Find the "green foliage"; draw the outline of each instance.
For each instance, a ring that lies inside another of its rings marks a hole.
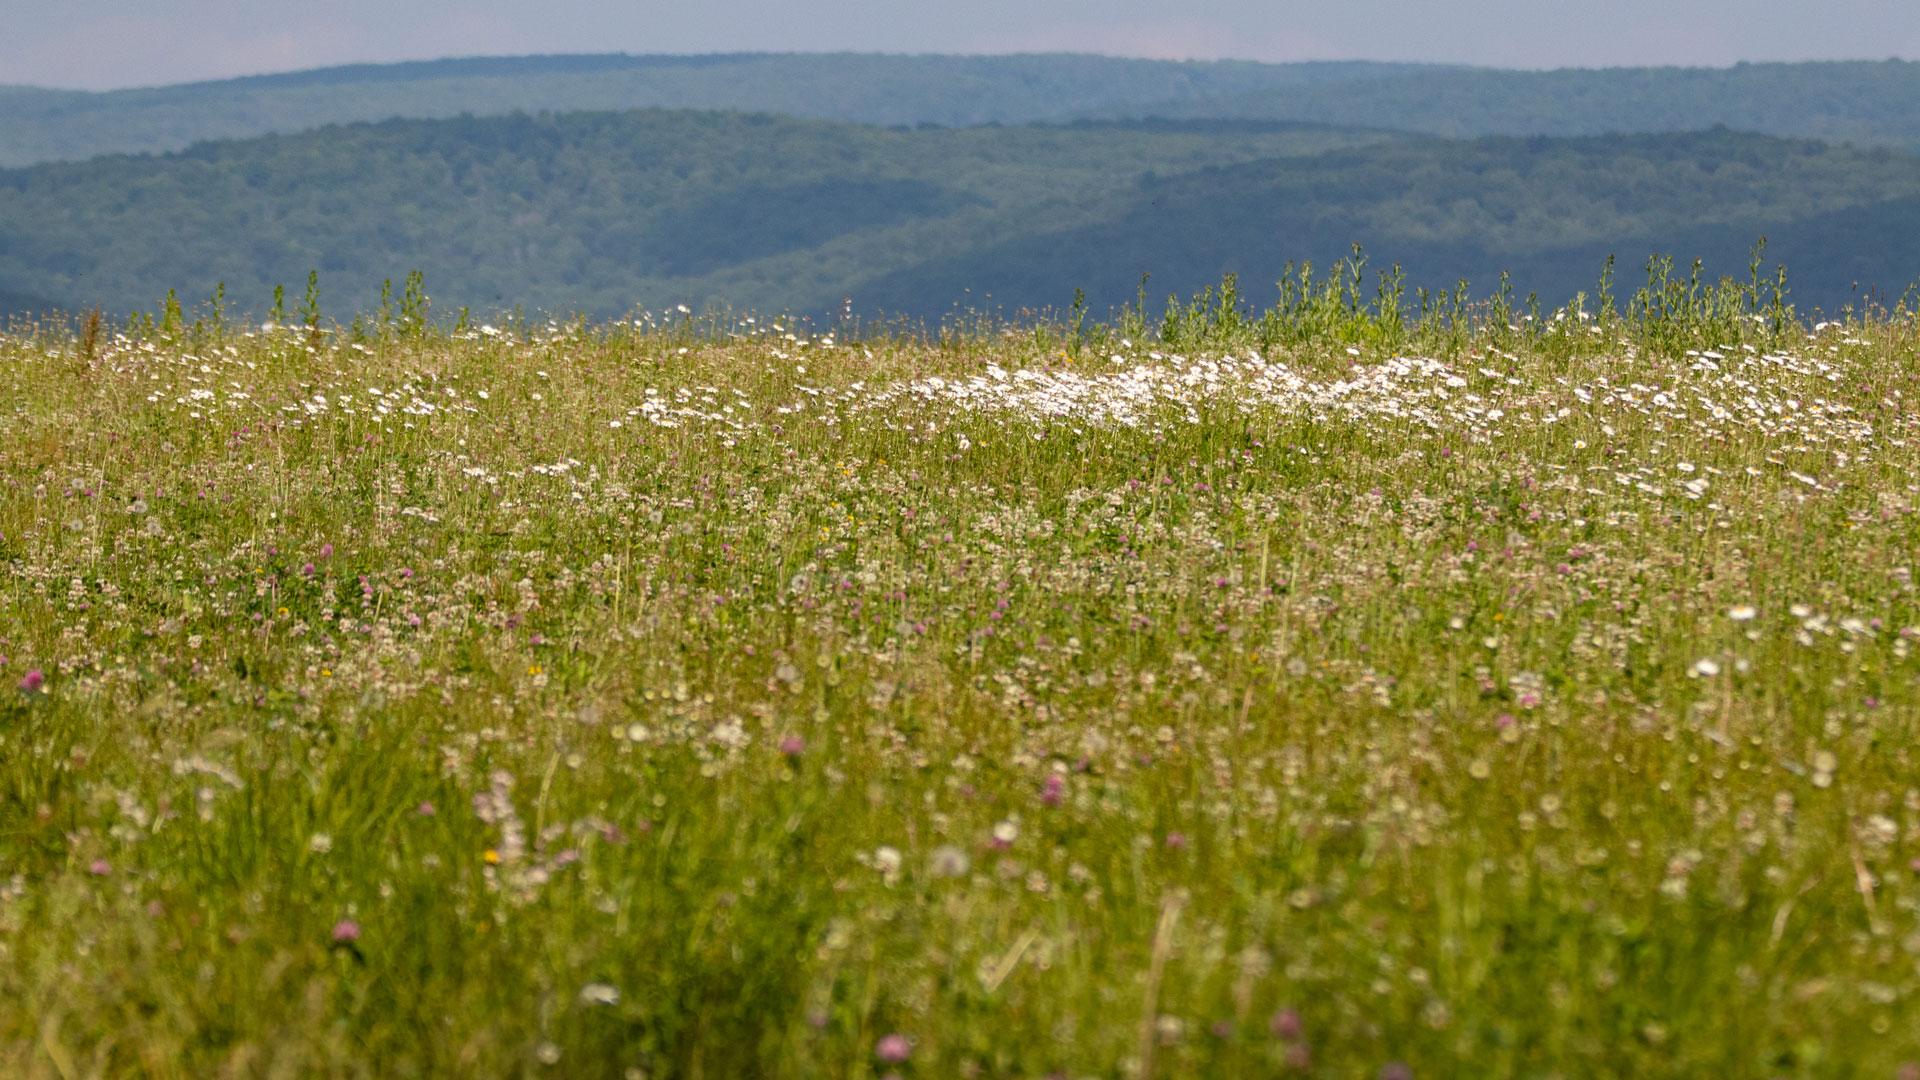
[[[1528,349],[1544,356],[1592,355],[1626,345],[1665,357],[1745,346],[1776,350],[1798,340],[1807,327],[1790,301],[1785,266],[1776,267],[1771,277],[1762,277],[1767,239],[1762,236],[1750,251],[1748,279],[1705,283],[1698,258],[1686,279],[1674,277],[1671,256],[1649,257],[1646,282],[1619,311],[1612,302],[1613,259],[1602,264],[1598,286],[1599,312],[1588,311],[1584,291],[1547,317],[1535,296],[1529,296],[1524,316],[1515,311],[1511,281],[1503,273],[1498,291],[1483,302],[1469,302],[1467,282],[1434,295],[1420,289],[1417,310],[1407,310],[1401,267],[1377,272],[1372,298],[1364,294],[1366,258],[1358,245],[1316,282],[1310,263],[1289,270],[1279,283],[1280,301],[1260,313],[1249,308],[1232,273],[1183,304],[1170,295],[1155,340],[1174,350],[1232,352],[1250,347],[1266,350],[1359,346],[1376,351],[1455,357],[1477,342]],[[1126,337],[1144,337],[1146,328],[1128,308],[1112,326],[1096,326],[1092,336],[1104,344]],[[1905,319],[1920,315],[1910,292],[1885,317]],[[1074,338],[1083,336],[1076,321]]]
[[[1648,259],[1647,284],[1629,301],[1626,320],[1648,346],[1672,353],[1689,348],[1714,348],[1760,340],[1770,343],[1782,340],[1789,330],[1798,328],[1787,294],[1785,267],[1779,267],[1770,282],[1760,276],[1766,242],[1763,236],[1752,251],[1749,282],[1724,277],[1716,286],[1703,283],[1700,261],[1696,259],[1684,283],[1673,277],[1673,259],[1661,255]]]
[[[1770,237],[1769,257],[1792,267],[1803,311],[1889,303],[1920,277],[1920,252],[1902,239],[1920,227],[1920,163],[1879,153],[1725,132],[1558,140],[1409,141],[1322,129],[1156,125],[900,131],[766,117],[642,112],[390,123],[200,148],[165,159],[110,159],[0,174],[0,285],[128,312],[170,288],[204,297],[221,282],[262,304],[273,284],[319,269],[338,285],[341,316],[393,308],[378,286],[420,270],[458,307],[620,315],[637,307],[782,311],[838,321],[850,296],[857,315],[923,318],[1064,310],[1078,287],[1090,317],[1109,317],[1132,298],[1143,270],[1166,292],[1189,297],[1232,273],[1252,303],[1265,307],[1304,264],[1334,265],[1359,242],[1383,265],[1399,264],[1407,294],[1494,301],[1521,310],[1528,291],[1548,310],[1593,287],[1593,270],[1612,254],[1635,266],[1655,251],[1702,262],[1701,288],[1745,271],[1752,238]],[[1334,318],[1304,295],[1277,297],[1282,310]],[[1503,301],[1496,292],[1503,271],[1526,290]],[[1357,293],[1337,301],[1351,311],[1374,301]]]
[[[218,282],[207,304],[207,314],[204,320],[206,331],[214,338],[223,337],[227,330],[227,315],[224,282]]]
[[[894,306],[910,297],[955,295],[964,287],[1018,304],[1066,280],[1084,288],[1094,310],[1110,309],[1132,293],[1141,269],[1185,296],[1233,272],[1258,304],[1269,300],[1250,284],[1278,282],[1303,262],[1334,263],[1355,243],[1402,268],[1408,290],[1436,292],[1466,278],[1470,297],[1520,307],[1525,298],[1498,295],[1503,272],[1554,308],[1593,286],[1593,271],[1611,254],[1636,264],[1654,252],[1701,259],[1707,281],[1745,273],[1754,237],[1769,237],[1769,257],[1793,269],[1803,311],[1865,304],[1876,288],[1886,306],[1920,276],[1920,259],[1903,240],[1920,222],[1920,163],[1907,159],[1725,132],[1667,136],[1624,136],[1559,140],[1406,141],[1303,157],[1205,169],[1147,181],[1136,203],[1100,222],[946,255],[868,282],[855,293]]]
[[[177,151],[203,141],[300,132],[328,125],[406,117],[418,119],[644,108],[703,109],[782,114],[869,124],[955,126],[1059,120],[1115,107],[1160,111],[1167,102],[1404,75],[1425,65],[1343,62],[1271,65],[1237,61],[1171,62],[1083,55],[943,56],[736,54],[705,56],[532,56],[353,66],[178,86],[91,93],[0,86],[0,168],[110,154]]]
[[[402,333],[414,336],[424,335],[427,331],[431,301],[424,291],[424,272],[415,269],[409,273],[406,279],[402,299],[400,329]]]
[[[1431,67],[1384,77],[1168,102],[1149,111],[1168,117],[1305,120],[1344,125],[1365,125],[1453,138],[1495,135],[1600,135],[1622,132],[1690,132],[1721,126],[1743,131],[1920,150],[1920,61],[1805,63],[1742,63],[1729,68],[1614,68],[1537,71]],[[1137,105],[1101,111],[1103,115],[1137,115]]]
[[[186,322],[183,310],[177,300],[174,289],[169,289],[162,303],[158,325],[158,334],[165,340],[172,342],[178,339],[186,328]]]
[[[307,288],[298,314],[299,322],[307,328],[309,348],[318,349],[321,339],[321,316],[319,303],[318,270],[309,271]]]
[[[112,310],[145,306],[165,285],[202,292],[225,280],[237,295],[263,298],[272,284],[317,268],[342,284],[338,307],[349,312],[377,310],[380,282],[421,269],[443,294],[482,311],[526,307],[610,315],[683,303],[825,313],[850,296],[868,279],[948,252],[1096,220],[1134,198],[1139,168],[1245,161],[1379,141],[1377,134],[1244,127],[1234,132],[1136,129],[988,128],[905,132],[772,117],[646,112],[385,123],[241,143],[209,144],[163,160],[113,159],[0,174],[0,218],[18,241],[0,246],[0,285],[18,279],[70,294],[98,294]],[[936,316],[962,294],[958,291],[887,306],[888,311]],[[1064,302],[1071,288],[1037,302]]]
[[[1596,135],[1617,132],[1697,131],[1720,123],[1739,130],[1909,148],[1920,146],[1920,63],[1864,62],[1741,64],[1730,69],[1680,68],[1514,71],[1411,64],[1331,63],[1163,62],[1080,55],[981,56],[773,55],[567,56],[493,58],[347,67],[168,87],[89,93],[0,86],[0,166],[181,149],[200,141],[294,132],[355,121],[658,107],[768,112],[873,124],[953,126],[1094,118],[1174,117],[1189,120],[1280,119],[1457,137],[1489,135]]]

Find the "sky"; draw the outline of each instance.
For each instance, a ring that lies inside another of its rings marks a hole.
[[[1432,61],[1524,68],[1672,65],[1725,66],[1737,61],[1920,58],[1920,3],[1915,0],[1594,0],[1186,0],[946,0],[718,0],[622,3],[617,0],[307,0],[298,4],[264,4],[256,0],[0,0],[0,83],[94,90],[153,85],[354,63],[465,56],[587,52],[682,53],[763,51],[932,53],[1089,52],[1150,58],[1289,60],[1354,59]]]

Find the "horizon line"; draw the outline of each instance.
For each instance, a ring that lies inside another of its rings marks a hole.
[[[532,68],[564,61],[605,61],[608,68],[645,65],[650,61],[665,67],[691,63],[712,64],[760,59],[857,57],[868,58],[973,60],[1077,58],[1164,65],[1245,65],[1262,67],[1375,66],[1386,68],[1529,74],[1622,71],[1733,71],[1748,67],[1782,67],[1851,64],[1910,63],[1904,57],[1779,60],[1739,60],[1725,65],[1623,64],[1592,66],[1568,65],[1536,68],[1495,66],[1443,60],[1381,60],[1358,57],[1339,59],[1263,60],[1229,57],[1192,57],[1180,59],[1059,50],[969,53],[837,50],[794,50],[786,51],[479,54],[381,61],[351,61],[314,67],[102,89],[51,86],[29,83],[0,83],[0,90],[93,95],[126,94],[201,88],[229,84],[343,82],[354,80],[315,76],[385,73],[447,65],[491,63]]]

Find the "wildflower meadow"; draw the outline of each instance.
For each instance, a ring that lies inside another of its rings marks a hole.
[[[1920,612],[1912,581],[1920,528],[1920,331],[1909,308],[1808,318],[1762,280],[1709,287],[1657,273],[1632,299],[1584,299],[1559,310],[1360,289],[1357,259],[1323,283],[1303,274],[1261,315],[1224,285],[1161,318],[982,320],[925,332],[669,311],[622,322],[430,319],[414,289],[402,317],[235,323],[218,308],[106,326],[16,325],[0,354],[0,1076],[199,1077],[1821,1077],[1920,1078]]]

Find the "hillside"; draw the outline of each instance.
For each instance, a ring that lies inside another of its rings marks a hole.
[[[200,141],[302,131],[329,124],[390,119],[659,107],[758,111],[883,125],[1017,123],[1109,110],[1130,113],[1196,98],[1238,101],[1246,94],[1328,83],[1395,78],[1423,68],[1413,65],[1366,63],[1167,62],[1080,55],[902,56],[859,54],[766,54],[655,56],[604,55],[504,57],[342,67],[201,83],[97,93],[0,86],[0,167],[89,158],[104,153],[170,152]]]
[[[1920,162],[1883,151],[1855,151],[1811,142],[1719,131],[1706,133],[1606,137],[1405,141],[1308,158],[1253,162],[1145,183],[1132,207],[1095,225],[1014,240],[874,278],[854,292],[882,307],[922,309],[967,287],[1018,303],[1057,298],[1066,282],[1086,289],[1095,311],[1134,297],[1142,270],[1152,270],[1155,300],[1237,273],[1260,303],[1291,260],[1329,264],[1360,242],[1378,267],[1400,262],[1413,285],[1438,290],[1465,278],[1484,297],[1506,270],[1522,296],[1533,290],[1550,305],[1594,289],[1605,258],[1617,257],[1616,292],[1629,293],[1645,281],[1644,261],[1655,252],[1672,256],[1682,265],[1701,257],[1709,277],[1747,274],[1750,247],[1765,235],[1769,259],[1788,266],[1795,301],[1804,309],[1834,310],[1876,290],[1895,299],[1920,277],[1920,254],[1911,243],[1920,222]]]
[[[1357,79],[1337,85],[1306,85],[1093,110],[1100,115],[1313,120],[1326,123],[1373,126],[1451,137],[1548,134],[1559,135],[1692,131],[1723,125],[1739,130],[1920,150],[1920,62],[1745,63],[1731,68],[1633,68],[1526,71],[1452,68],[1415,71],[1395,79]]]
[[[611,55],[482,58],[334,68],[183,85],[94,93],[0,86],[0,167],[89,158],[103,153],[177,151],[197,141],[290,133],[354,121],[657,107],[757,111],[883,125],[1014,123],[1150,117],[1305,121],[1456,137],[1491,135],[1573,135],[1701,130],[1716,124],[1764,133],[1920,149],[1920,64],[1905,62],[1765,63],[1731,67],[1522,71],[1358,62],[1317,63],[1171,62],[1060,54],[974,57],[849,54],[764,54],[656,56]]]
[[[1403,263],[1413,284],[1439,289],[1466,277],[1485,296],[1504,269],[1551,304],[1593,287],[1602,260],[1618,255],[1620,287],[1631,290],[1649,253],[1706,258],[1710,275],[1746,272],[1746,249],[1761,234],[1790,269],[1798,303],[1831,310],[1857,296],[1856,285],[1896,295],[1920,276],[1914,233],[1920,162],[1892,153],[1731,132],[1556,139],[1414,140],[1293,124],[1162,123],[901,130],[770,116],[648,110],[630,112],[384,123],[210,144],[161,158],[121,157],[0,172],[0,289],[120,312],[153,308],[170,287],[190,306],[222,283],[239,310],[264,314],[275,283],[298,293],[310,269],[320,270],[324,309],[339,317],[374,306],[381,281],[422,270],[440,310],[524,307],[605,315],[682,303],[820,314],[853,297],[857,310],[937,317],[954,309],[1060,306],[1085,287],[1097,313],[1132,298],[1144,271],[1156,298],[1193,291],[1236,271],[1259,301],[1291,260],[1327,264],[1362,242],[1376,266]]]
[[[58,303],[36,296],[20,293],[0,290],[0,325],[4,325],[6,321],[13,317],[22,315],[31,316],[52,310],[60,306]]]
[[[837,305],[863,279],[1039,234],[1095,224],[1128,211],[1143,169],[1173,175],[1204,167],[1317,153],[1383,138],[1294,125],[1033,127],[909,131],[771,116],[644,110],[559,116],[388,122],[200,146],[161,158],[121,157],[0,172],[0,286],[120,311],[153,307],[169,287],[191,302],[224,281],[234,302],[261,313],[274,284],[299,285],[318,268],[328,309],[341,314],[373,305],[381,281],[422,269],[440,307],[580,309],[603,314],[683,302],[816,311]]]

